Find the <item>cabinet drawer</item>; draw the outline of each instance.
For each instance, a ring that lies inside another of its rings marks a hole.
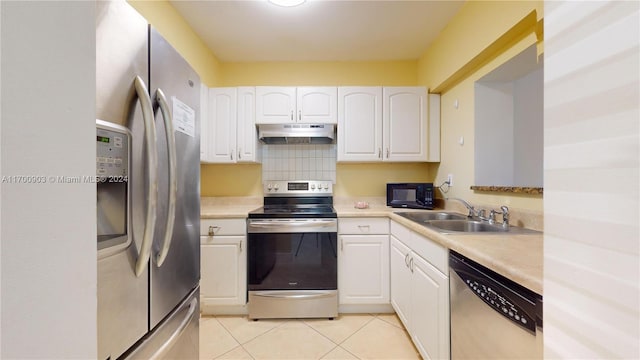
[[[200,227],[201,235],[205,236],[210,235],[210,231],[214,236],[221,235],[246,235],[246,219],[201,219],[201,223]]]
[[[390,234],[392,235],[406,244],[411,236],[412,231],[410,230],[406,227],[394,221],[391,221],[390,230]]]
[[[341,234],[354,234],[358,235],[367,234],[389,234],[389,220],[386,218],[340,218],[338,222],[338,232]]]
[[[449,272],[448,263],[448,250],[444,247],[428,238],[413,232],[410,242],[412,249],[414,252],[423,258],[440,271],[447,277]]]

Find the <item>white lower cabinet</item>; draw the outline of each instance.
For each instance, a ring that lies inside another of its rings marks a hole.
[[[372,304],[389,305],[389,220],[385,218],[340,218],[338,228],[338,278],[339,304]]]
[[[391,279],[391,303],[399,317],[405,326],[421,355],[425,359],[449,359],[450,354],[449,319],[449,297],[448,264],[442,260],[447,258],[447,249],[418,234],[413,232],[401,225],[391,221],[391,244],[390,257]]]
[[[419,256],[414,256],[411,263],[412,277],[412,286],[411,307],[413,322],[411,328],[411,332],[414,343],[424,358],[437,359],[449,359],[449,286],[448,277],[441,273],[429,263]]]
[[[215,307],[233,305],[244,306],[246,302],[246,270],[247,264],[246,247],[246,219],[201,219],[201,274],[200,289],[202,308],[202,313],[217,313]]]
[[[401,242],[394,236],[394,235],[390,235],[390,272],[391,284],[390,297],[391,303],[398,316],[408,330],[410,326],[411,289],[412,276],[410,272],[408,260],[411,250]]]

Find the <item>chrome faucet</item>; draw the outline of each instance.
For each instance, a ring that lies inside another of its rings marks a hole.
[[[455,200],[461,202],[468,210],[468,217],[471,218],[475,216],[475,208],[470,204],[464,200],[460,198],[446,198],[446,200]]]

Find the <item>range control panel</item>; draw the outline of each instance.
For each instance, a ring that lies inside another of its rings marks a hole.
[[[129,146],[129,135],[126,130],[118,131],[115,129],[107,129],[97,126],[96,131],[96,175],[100,177],[123,177],[125,182],[129,174],[128,172]]]
[[[269,181],[264,184],[264,192],[265,196],[276,195],[284,196],[289,195],[323,195],[330,196],[332,193],[332,181],[328,180],[324,181],[314,181],[304,180],[302,181]]]

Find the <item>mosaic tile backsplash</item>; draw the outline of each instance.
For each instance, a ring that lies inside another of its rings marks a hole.
[[[309,144],[296,144],[294,145],[262,145],[262,177],[263,181],[278,180],[331,180],[335,185],[336,179],[336,144],[313,145]]]

